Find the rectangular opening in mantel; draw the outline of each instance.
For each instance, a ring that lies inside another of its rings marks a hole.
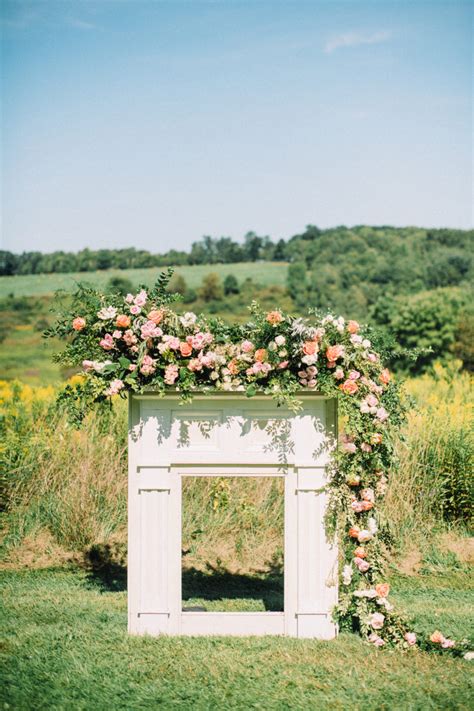
[[[284,481],[282,476],[224,476],[200,477],[182,476],[182,612],[282,612],[284,607]]]

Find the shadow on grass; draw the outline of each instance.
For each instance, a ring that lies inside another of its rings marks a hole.
[[[184,601],[196,598],[206,601],[214,601],[224,599],[261,599],[266,611],[282,611],[284,598],[283,593],[283,569],[281,565],[270,565],[268,569],[249,574],[233,573],[222,566],[216,567],[207,562],[205,572],[193,567],[182,570],[182,596]],[[108,544],[92,546],[86,553],[87,579],[89,586],[104,592],[124,592],[127,588],[127,571],[125,560],[117,555],[117,550]]]

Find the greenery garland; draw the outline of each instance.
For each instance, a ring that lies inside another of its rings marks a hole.
[[[55,360],[70,366],[82,366],[85,377],[79,386],[66,386],[59,397],[77,423],[95,403],[109,402],[113,396],[153,389],[163,394],[171,388],[178,390],[184,400],[189,400],[195,390],[245,391],[249,398],[260,391],[267,394],[296,412],[302,407],[296,395],[302,388],[336,398],[345,430],[334,457],[328,485],[329,499],[326,521],[328,534],[338,534],[341,554],[339,603],[334,613],[341,628],[357,631],[375,646],[420,647],[463,654],[465,643],[448,639],[436,630],[428,640],[418,639],[388,600],[390,587],[385,578],[386,561],[382,523],[376,509],[395,467],[394,439],[404,418],[405,408],[399,387],[383,364],[383,347],[378,348],[373,330],[354,321],[315,313],[304,319],[284,314],[278,309],[264,314],[255,303],[251,307],[251,320],[243,325],[228,326],[218,319],[199,317],[192,313],[178,315],[170,306],[175,298],[166,292],[171,272],[161,274],[153,289],[142,288],[135,294],[103,294],[81,285],[71,303],[45,335],[58,337],[67,343]]]

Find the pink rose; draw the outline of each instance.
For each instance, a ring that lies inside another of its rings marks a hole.
[[[277,366],[278,369],[284,369],[288,367],[289,361],[287,360],[285,361],[281,361]]]
[[[149,338],[160,337],[162,334],[162,330],[156,325],[154,321],[148,320],[142,325],[140,329],[141,333],[141,337],[145,340]]]
[[[408,646],[412,646],[416,645],[417,639],[416,634],[412,632],[406,632],[404,636],[405,641],[410,645]]]
[[[369,622],[373,629],[382,629],[385,620],[385,616],[378,612],[376,612],[372,614],[372,615]]]
[[[377,408],[376,417],[380,422],[383,422],[388,419],[389,415],[389,413],[385,410],[386,409],[382,407],[378,409]]]
[[[370,445],[370,444],[364,442],[364,443],[361,444],[360,447],[363,452],[368,453],[372,452],[372,448]]]
[[[90,360],[83,360],[82,362],[82,366],[84,370],[89,371],[94,369],[94,362]]]
[[[442,641],[441,646],[443,648],[451,648],[455,646],[455,641],[447,638],[446,638]]]
[[[343,450],[347,453],[355,453],[357,449],[357,447],[355,443],[348,441],[350,442],[347,442],[343,443]]]
[[[361,573],[364,573],[368,571],[370,567],[370,564],[365,560],[355,556],[354,561],[355,565],[356,565]]]
[[[137,305],[134,304],[130,306],[130,311],[132,315],[136,315],[140,314],[141,310],[141,306]]]
[[[111,334],[107,333],[108,334],[105,334],[104,338],[100,340],[99,345],[105,350],[110,350],[114,348],[114,340]]]
[[[360,372],[355,370],[351,370],[348,375],[348,377],[350,380],[354,380],[354,381],[360,378]]]
[[[245,353],[249,353],[253,351],[255,347],[253,343],[252,342],[248,340],[244,340],[241,345],[241,350]]]
[[[147,295],[146,291],[142,290],[136,295],[136,296],[134,300],[135,305],[139,306],[140,307],[144,306],[147,300]]]
[[[154,373],[156,369],[156,363],[149,355],[145,355],[142,360],[142,363],[140,368],[140,372],[145,375],[150,375]]]
[[[105,395],[110,396],[118,394],[120,390],[124,388],[124,384],[122,380],[118,379],[114,379],[110,384],[109,388],[105,391]]]
[[[165,369],[165,373],[164,380],[166,384],[170,385],[174,384],[174,383],[178,376],[179,372],[178,366],[174,364],[169,364]]]
[[[335,379],[339,380],[344,378],[344,372],[342,368],[341,367],[337,367],[333,375]]]
[[[132,346],[137,342],[137,338],[133,332],[133,331],[129,329],[123,333],[123,339],[128,346]]]
[[[374,633],[371,633],[368,638],[369,641],[377,647],[381,647],[385,645],[385,643],[383,639],[378,635]]]
[[[129,293],[128,293],[125,298],[125,302],[132,305],[134,298],[133,294]]]
[[[169,335],[164,335],[163,337],[163,341],[169,349],[174,350],[178,350],[180,346],[180,341],[177,337]]]
[[[363,543],[368,541],[372,539],[372,535],[369,530],[363,529],[358,533],[357,538],[360,543]]]

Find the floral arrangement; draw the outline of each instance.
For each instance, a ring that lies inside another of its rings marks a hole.
[[[326,524],[329,533],[337,531],[341,546],[341,582],[340,601],[335,614],[342,628],[356,630],[375,646],[420,647],[461,652],[463,646],[435,631],[429,640],[420,640],[395,611],[389,600],[390,587],[385,578],[385,551],[377,507],[385,492],[389,475],[394,467],[394,437],[404,417],[404,407],[400,392],[375,345],[373,331],[352,320],[313,313],[306,319],[292,317],[277,310],[264,314],[255,303],[251,308],[251,320],[244,325],[228,326],[218,319],[199,317],[190,312],[179,315],[171,306],[173,299],[165,290],[172,272],[162,275],[152,289],[141,288],[138,293],[105,295],[81,286],[70,305],[47,335],[61,337],[67,344],[56,360],[71,366],[81,365],[85,376],[81,386],[67,386],[60,397],[78,420],[91,405],[131,391],[138,393],[151,388],[162,394],[173,387],[186,401],[197,390],[243,391],[250,397],[258,391],[269,394],[296,412],[301,406],[296,394],[303,389],[338,398],[338,407],[344,423],[344,433],[334,457],[329,486],[330,499]]]

